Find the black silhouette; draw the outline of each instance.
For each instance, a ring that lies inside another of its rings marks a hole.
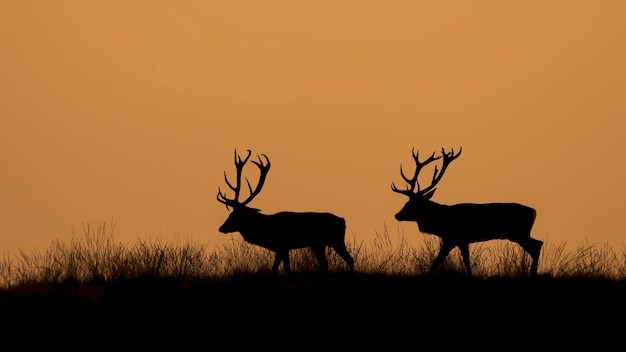
[[[310,247],[314,252],[319,265],[319,271],[328,271],[328,261],[326,255],[326,247],[333,248],[342,259],[348,264],[350,271],[354,271],[354,260],[347,250],[345,243],[345,234],[346,224],[344,219],[333,214],[324,212],[281,212],[273,214],[262,214],[259,209],[251,208],[246,205],[258,195],[262,188],[270,168],[270,160],[264,153],[265,165],[259,156],[257,161],[251,160],[261,170],[257,186],[253,191],[247,178],[246,179],[250,194],[246,200],[240,201],[242,171],[251,154],[250,149],[244,160],[238,155],[235,149],[236,182],[234,186],[230,183],[225,172],[224,176],[227,184],[234,193],[234,198],[228,200],[218,187],[217,200],[233,210],[218,231],[224,233],[239,232],[246,241],[275,252],[275,256],[272,271],[276,273],[281,262],[285,271],[290,272],[289,250],[293,249]]]
[[[393,191],[408,196],[409,200],[395,216],[398,221],[416,221],[420,232],[438,235],[442,239],[440,251],[430,267],[431,274],[440,265],[454,247],[459,247],[468,275],[472,275],[470,264],[469,249],[470,243],[499,239],[505,239],[518,243],[532,258],[531,275],[535,276],[537,272],[538,260],[543,242],[530,237],[536,214],[535,209],[516,203],[497,203],[475,204],[468,203],[451,205],[443,205],[430,200],[435,192],[436,186],[443,176],[449,164],[461,154],[462,147],[456,155],[453,150],[448,154],[442,147],[442,155],[436,157],[434,152],[430,157],[423,162],[419,161],[417,152],[412,151],[412,155],[416,165],[415,173],[412,178],[406,177],[400,165],[400,172],[402,177],[408,185],[406,190],[397,189],[393,182],[391,186]],[[418,174],[424,166],[443,157],[440,171],[435,167],[431,185],[421,190],[418,181]]]

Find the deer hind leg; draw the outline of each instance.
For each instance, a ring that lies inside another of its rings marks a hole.
[[[276,273],[278,270],[280,263],[283,262],[283,268],[286,272],[290,272],[290,267],[289,252],[287,251],[276,251],[274,262],[272,268],[272,272]]]
[[[531,249],[530,253],[533,260],[531,266],[531,275],[535,276],[537,275],[538,263],[543,242],[542,241],[531,238],[529,240],[531,244]]]
[[[312,249],[318,262],[318,271],[322,272],[326,272],[328,269],[328,261],[326,255],[326,246],[314,246],[316,247],[312,247]]]
[[[438,254],[432,264],[429,272],[432,274],[437,268],[445,259],[449,253],[454,247],[454,245],[449,244],[444,241],[443,240]]]
[[[337,244],[332,246],[332,247],[337,253],[347,264],[350,270],[350,271],[354,271],[354,260],[352,256],[349,253],[345,245],[346,244],[342,242]]]
[[[462,257],[463,262],[466,268],[467,272],[469,276],[472,276],[471,266],[470,265],[470,261],[469,244],[462,244],[458,246],[460,250]]]
[[[532,276],[537,275],[538,263],[541,250],[543,243],[542,241],[529,237],[523,241],[517,242],[522,246],[526,252],[530,254],[532,260],[530,272]]]

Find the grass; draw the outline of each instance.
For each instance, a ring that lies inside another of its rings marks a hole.
[[[610,336],[621,337],[620,324],[612,322],[626,315],[626,251],[584,242],[568,252],[565,244],[545,243],[540,259],[538,277],[529,277],[530,259],[518,245],[504,241],[490,241],[470,246],[474,277],[467,276],[456,248],[433,276],[426,274],[440,246],[436,236],[406,239],[400,228],[393,237],[386,228],[371,241],[360,240],[353,236],[347,239],[348,249],[355,259],[355,273],[348,272],[345,264],[333,251],[329,251],[330,273],[315,273],[316,261],[307,249],[291,251],[292,273],[270,274],[273,252],[245,243],[237,235],[220,245],[139,240],[131,245],[115,242],[113,226],[103,223],[97,226],[85,225],[82,234],[67,242],[53,241],[48,249],[3,256],[0,262],[0,309],[2,316],[0,330],[6,336],[23,331],[54,334],[54,338],[37,340],[49,347],[53,342],[65,347],[79,336],[104,344],[131,348],[130,341],[145,349],[150,345],[163,348],[165,342],[175,343],[177,349],[195,349],[197,343],[227,343],[231,348],[273,346],[289,336],[305,341],[308,347],[326,348],[331,344],[353,349],[380,347],[394,349],[446,340],[447,346],[474,344],[484,349],[498,348],[497,341],[480,338],[486,334],[515,342],[516,347],[536,348],[540,335],[542,347],[565,348],[568,339],[577,338],[575,347],[611,341]],[[567,336],[552,333],[555,329],[566,331]]]
[[[243,276],[268,274],[273,260],[273,253],[263,248],[246,243],[238,236],[223,244],[215,246],[196,243],[171,243],[158,240],[139,240],[131,246],[114,241],[114,227],[102,222],[99,226],[84,225],[82,236],[74,237],[67,243],[56,240],[45,250],[34,249],[30,252],[21,251],[16,255],[5,254],[0,261],[0,289],[8,290],[18,287],[37,284],[100,283],[126,282],[141,279],[220,280]],[[426,275],[439,247],[439,240],[436,236],[424,235],[418,240],[408,241],[399,227],[394,239],[386,227],[382,234],[377,233],[372,241],[357,240],[355,236],[347,239],[347,246],[354,258],[356,271],[363,274],[397,277],[417,277]],[[618,251],[606,245],[584,243],[567,252],[565,242],[557,244],[545,242],[539,262],[539,275],[554,278],[591,278],[618,281],[626,280],[626,249]],[[471,263],[474,277],[482,279],[495,277],[520,278],[529,276],[530,258],[516,243],[497,240],[470,245]],[[292,272],[297,273],[314,272],[317,264],[311,252],[305,248],[291,251]],[[458,249],[454,249],[438,270],[439,275],[465,276],[465,272]],[[330,272],[340,272],[347,269],[344,262],[333,251],[328,250]]]

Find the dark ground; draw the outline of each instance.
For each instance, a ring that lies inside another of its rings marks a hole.
[[[85,349],[93,345],[101,349],[120,348],[195,350],[277,349],[281,350],[372,349],[397,350],[476,348],[483,350],[587,349],[602,350],[612,346],[623,350],[626,337],[626,282],[600,279],[508,278],[473,279],[462,276],[398,277],[365,274],[331,273],[329,274],[249,275],[221,281],[155,280],[101,284],[36,285],[11,289],[0,293],[1,329],[6,341],[17,340],[25,349],[56,346],[68,349]]]

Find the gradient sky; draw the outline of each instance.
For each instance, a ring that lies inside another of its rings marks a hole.
[[[399,171],[401,162],[410,173],[412,147],[426,155],[443,148],[463,148],[463,155],[451,164],[433,199],[444,204],[467,202],[519,202],[538,209],[532,237],[558,243],[610,243],[621,248],[626,241],[625,191],[626,35],[626,1],[62,1],[24,1],[2,1],[0,14],[0,252],[49,246],[50,241],[82,234],[83,224],[115,223],[115,239],[124,242],[154,238],[218,242],[239,234],[223,235],[216,230],[229,213],[215,198],[218,187],[225,187],[223,172],[233,175],[233,149],[267,154],[273,164],[263,191],[250,205],[271,213],[283,210],[332,212],[347,218],[348,236],[367,241],[387,227],[393,237],[401,227],[407,237],[422,236],[414,223],[399,223],[392,217],[408,199],[390,190],[391,181],[404,187]],[[250,164],[249,176],[254,183],[255,167]]]

